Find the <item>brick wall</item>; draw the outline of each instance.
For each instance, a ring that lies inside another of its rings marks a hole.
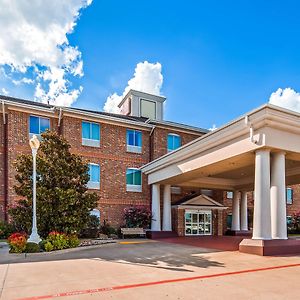
[[[196,134],[198,135],[180,132],[172,129],[159,128],[157,125],[151,137],[153,145],[151,156],[152,160],[164,155],[167,153],[167,138],[168,134],[172,133],[180,135],[181,139],[181,144],[184,145],[202,135],[203,134]]]
[[[8,133],[7,137],[8,153],[8,205],[11,205],[20,199],[16,194],[14,190],[14,186],[16,183],[15,177],[16,173],[14,164],[18,156],[22,154],[31,154],[31,150],[29,144],[29,118],[30,114],[24,112],[12,111],[8,111],[8,127],[7,129]],[[57,130],[57,119],[50,119],[50,125],[52,130]]]
[[[0,122],[0,220],[3,219],[4,219],[4,125],[2,119]]]

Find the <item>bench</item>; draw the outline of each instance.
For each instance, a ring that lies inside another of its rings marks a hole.
[[[144,229],[142,228],[121,228],[121,232],[123,236],[123,239],[125,235],[142,235],[146,236],[146,233]]]

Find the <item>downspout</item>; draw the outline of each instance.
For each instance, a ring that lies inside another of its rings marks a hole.
[[[62,108],[60,108],[59,111],[58,127],[58,134],[61,135],[61,127],[62,113]]]
[[[251,143],[257,144],[258,142],[258,140],[254,139],[254,132],[252,123],[249,121],[249,117],[247,114],[245,117],[245,125],[249,127],[249,138]]]
[[[3,167],[4,177],[4,220],[7,221],[8,221],[8,213],[7,209],[8,203],[8,124],[7,119],[5,113],[5,104],[3,100],[2,102],[2,106],[3,124],[3,129],[4,127],[3,134],[3,142],[4,152],[3,159],[3,163],[4,169]]]

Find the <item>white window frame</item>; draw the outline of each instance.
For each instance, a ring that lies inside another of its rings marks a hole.
[[[139,185],[135,185],[129,184],[128,185],[126,181],[126,190],[128,192],[142,192],[142,173],[140,169],[139,168],[135,168],[129,167],[130,168],[126,168],[125,179],[126,180],[127,180],[126,176],[127,174],[127,170],[129,169],[133,170],[137,170],[141,172],[141,184]]]
[[[126,140],[127,148],[127,152],[136,153],[142,153],[142,146],[138,146],[132,145],[127,144],[127,134],[128,130],[141,133],[141,140],[143,137],[142,131],[134,129],[127,128],[126,131]],[[135,140],[135,136],[134,134],[134,138]],[[142,144],[143,146],[143,143]]]
[[[51,128],[51,122],[50,118],[36,115],[30,115],[29,118],[28,126],[29,136],[30,140],[33,136],[34,135],[35,135],[39,138],[37,139],[41,139],[40,126],[40,119],[42,118],[48,120],[49,120],[49,131]],[[35,117],[39,119],[39,134],[33,133],[30,132],[30,117]]]
[[[185,210],[184,216],[185,228],[185,236],[209,236],[213,234],[213,214],[211,210]],[[197,230],[197,234],[189,233],[191,234],[186,233],[186,232],[188,225],[186,221],[186,213],[197,214],[197,222],[195,222],[191,221],[191,227],[197,224],[198,228]],[[199,233],[199,224],[201,224],[204,226],[204,230],[206,226],[205,225],[209,224],[210,226],[210,230],[209,232],[205,232],[205,229],[203,233]],[[204,222],[199,222],[199,215],[202,214],[204,215]],[[210,222],[207,222],[206,219],[206,215],[210,215]]]
[[[85,146],[96,147],[100,147],[101,131],[101,125],[99,123],[93,122],[82,120],[81,123],[81,129],[82,145]],[[82,124],[83,122],[91,124],[90,125],[90,130],[91,132],[91,128],[92,124],[95,124],[99,126],[99,140],[83,138],[82,135],[83,127],[82,129]]]
[[[168,146],[168,136],[175,136],[180,138],[180,143],[182,141],[181,138],[182,137],[178,134],[172,133],[168,133],[167,138],[167,151],[168,153],[173,151],[177,149],[169,149]],[[174,141],[173,139],[173,143],[174,145]],[[179,147],[180,148],[182,145],[179,146]]]
[[[94,163],[88,163],[89,166],[92,165],[98,166],[99,168],[99,180],[98,182],[92,181],[91,180],[91,179],[88,181],[87,186],[89,189],[95,189],[99,190],[100,188],[101,172],[101,168],[100,164]]]

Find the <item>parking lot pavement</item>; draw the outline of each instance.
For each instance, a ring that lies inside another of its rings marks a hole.
[[[154,299],[209,299],[293,299],[300,291],[298,280],[300,273],[300,256],[272,257],[264,257],[249,255],[233,251],[225,252],[160,242],[146,242],[135,244],[111,244],[91,249],[85,248],[78,251],[63,253],[51,253],[47,255],[32,255],[25,258],[24,255],[12,255],[9,261],[2,261],[0,269],[1,299],[48,299],[52,298],[73,299],[86,299],[92,297],[96,299]]]

